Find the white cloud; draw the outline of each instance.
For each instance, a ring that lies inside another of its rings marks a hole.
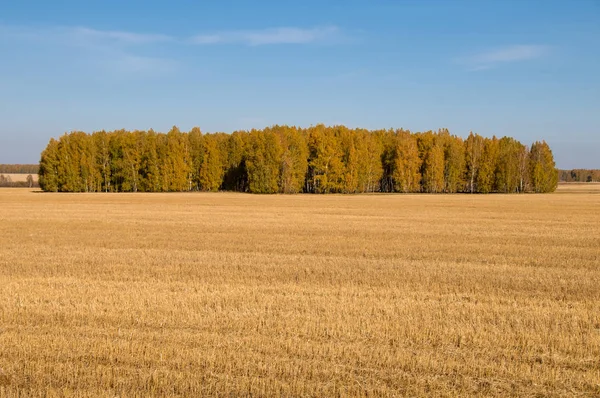
[[[9,37],[42,41],[51,41],[57,43],[71,45],[92,45],[104,44],[130,46],[147,44],[172,43],[205,45],[212,44],[241,44],[253,46],[276,44],[306,44],[320,42],[330,42],[340,38],[340,29],[335,26],[305,28],[291,27],[282,27],[254,30],[232,30],[181,38],[163,34],[142,33],[114,30],[100,30],[82,26],[68,27],[42,27],[10,26],[0,25],[0,37]]]
[[[134,55],[125,53],[115,53],[111,55],[114,58],[103,61],[106,69],[118,73],[123,73],[134,74],[138,76],[149,76],[165,74],[176,70],[178,65],[176,61],[163,58]]]
[[[137,45],[172,41],[174,40],[171,36],[160,34],[150,34],[108,30],[98,30],[80,26],[72,27],[59,26],[47,27],[10,26],[0,25],[0,37],[48,42],[66,45],[93,45],[102,44],[125,45]]]
[[[216,44],[241,44],[253,46],[280,44],[305,44],[335,40],[339,34],[339,28],[332,26],[326,27],[303,28],[291,27],[284,27],[256,30],[239,30],[197,35],[191,38],[192,43],[203,45]]]
[[[0,40],[8,40],[13,42],[42,44],[46,47],[68,52],[72,60],[80,60],[90,65],[114,73],[151,75],[169,73],[176,69],[178,64],[176,60],[156,55],[164,54],[165,46],[178,46],[232,44],[255,46],[279,44],[302,44],[331,42],[340,38],[339,29],[333,26],[306,28],[285,27],[257,30],[236,30],[186,37],[180,37],[155,33],[141,33],[117,30],[102,30],[81,26],[44,26],[4,25],[0,24]]]
[[[513,45],[487,51],[457,60],[462,64],[466,65],[469,69],[473,71],[490,69],[498,66],[504,64],[530,60],[539,58],[545,56],[550,50],[549,46],[541,45]]]
[[[104,40],[108,40],[120,43],[132,45],[165,42],[171,41],[174,39],[170,36],[161,34],[151,34],[135,33],[123,31],[105,31],[92,29],[84,27],[78,27],[74,28],[67,28],[67,32],[75,36],[91,39]]]
[[[0,38],[9,39],[16,42],[35,43],[42,44],[48,48],[55,48],[69,53],[73,61],[79,61],[92,68],[96,68],[106,72],[124,74],[128,75],[149,76],[171,72],[176,68],[177,62],[167,58],[157,57],[150,46],[175,41],[173,37],[161,34],[150,34],[111,30],[99,30],[81,26],[71,27],[58,26],[46,27],[10,26],[0,25]]]

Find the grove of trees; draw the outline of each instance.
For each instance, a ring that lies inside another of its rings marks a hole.
[[[45,191],[64,192],[109,192],[232,191],[259,193],[342,193],[395,192],[454,193],[458,192],[487,193],[551,192],[557,187],[558,175],[551,150],[545,142],[535,142],[529,147],[510,137],[488,138],[472,133],[465,139],[452,134],[446,129],[416,133],[401,129],[378,130],[350,129],[344,126],[325,126],[320,124],[309,128],[274,126],[259,130],[204,134],[197,127],[186,133],[174,127],[166,134],[152,131],[99,131],[92,134],[72,132],[51,140],[41,155],[39,170],[39,184]]]

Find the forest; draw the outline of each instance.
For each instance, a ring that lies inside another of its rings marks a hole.
[[[600,182],[600,169],[574,169],[572,170],[559,170],[559,181],[564,182]]]
[[[0,174],[38,174],[39,169],[39,165],[35,164],[0,164]]]
[[[401,129],[378,130],[352,129],[342,126],[327,126],[320,124],[306,128],[274,126],[259,130],[204,134],[197,127],[186,133],[174,127],[166,134],[153,131],[100,131],[89,134],[82,132],[66,133],[58,139],[51,139],[41,156],[39,168],[39,182],[42,190],[57,192],[139,192],[232,191],[256,193],[367,193],[373,192],[426,193],[492,193],[553,192],[557,186],[558,174],[551,149],[544,141],[527,146],[510,137],[488,138],[472,133],[466,139],[452,134],[446,129],[415,133]]]

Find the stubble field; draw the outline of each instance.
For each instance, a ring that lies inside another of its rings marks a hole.
[[[0,396],[405,396],[600,396],[600,185],[568,185],[549,195],[451,195],[263,196],[227,193],[209,194],[45,194],[23,189],[0,189]]]

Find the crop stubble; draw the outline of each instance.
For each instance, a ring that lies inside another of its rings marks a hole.
[[[0,395],[151,396],[235,395],[334,396],[415,396],[600,395],[600,185],[570,186],[548,195],[331,195],[262,196],[228,193],[204,194],[44,194],[22,189],[0,189]]]

